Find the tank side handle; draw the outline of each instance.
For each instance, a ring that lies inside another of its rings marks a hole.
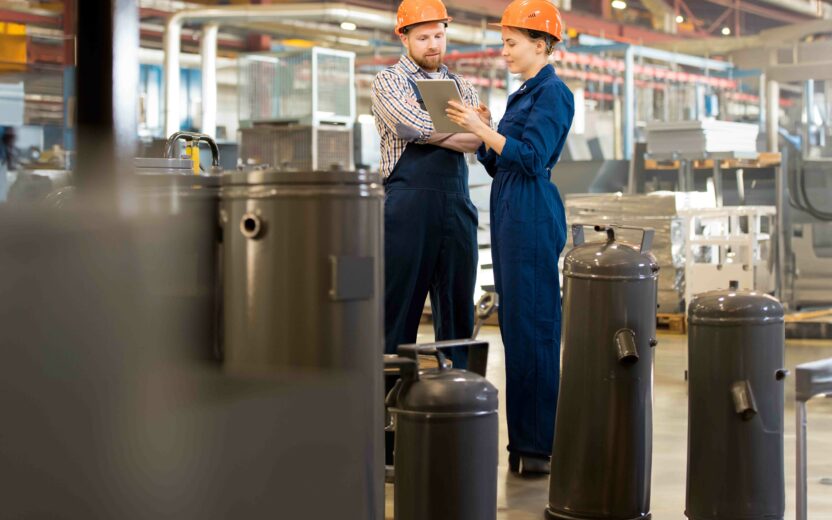
[[[643,230],[643,234],[640,248],[640,252],[643,253],[649,252],[652,248],[655,231],[653,228],[646,228]]]
[[[613,229],[621,229],[633,231],[640,231],[642,235],[639,251],[643,253],[649,252],[652,248],[655,232],[653,228],[646,227],[646,228],[632,226],[618,225],[607,226],[609,227],[596,226],[596,231],[601,231],[606,230],[612,241],[614,238],[614,234],[611,234]]]
[[[757,413],[757,408],[749,380],[742,380],[733,383],[731,387],[731,393],[734,404],[735,412],[745,421],[752,419]]]
[[[634,332],[630,329],[620,329],[615,333],[613,342],[618,360],[622,364],[627,365],[636,363],[639,359],[636,343],[636,337]]]
[[[572,230],[573,246],[576,247],[581,245],[585,243],[584,225],[580,224],[572,224]]]

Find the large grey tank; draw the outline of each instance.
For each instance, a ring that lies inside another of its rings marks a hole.
[[[376,366],[375,374],[381,374],[383,327],[383,269],[382,236],[383,188],[378,175],[362,172],[294,172],[271,170],[228,173],[223,180],[220,216],[225,244],[224,265],[225,337],[223,353],[225,367],[235,369],[260,367],[288,370]]]
[[[605,519],[633,520],[650,518],[650,484],[652,453],[652,397],[653,351],[655,344],[658,263],[649,251],[654,230],[637,229],[642,235],[641,248],[619,241],[615,234],[625,227],[595,226],[596,231],[606,231],[606,242],[584,243],[583,226],[573,226],[574,249],[566,255],[564,262],[563,360],[552,457],[547,518],[568,520]]]
[[[339,373],[360,374],[365,384],[354,398],[366,402],[366,416],[354,418],[365,430],[365,442],[356,448],[365,452],[366,472],[352,476],[368,483],[367,495],[375,518],[383,518],[383,411],[382,359],[383,351],[383,187],[379,175],[366,172],[252,170],[223,175],[220,216],[223,233],[223,303],[224,311],[223,370],[239,373],[267,372],[302,375],[304,371],[325,372],[337,377]],[[334,424],[332,434],[339,434]]]
[[[693,520],[724,520],[741,518],[747,520],[782,519],[784,515],[784,377],[784,352],[785,336],[783,307],[774,297],[759,293],[734,288],[705,293],[695,297],[689,306],[689,410],[686,515]]]
[[[410,359],[410,364],[403,365],[402,378],[388,398],[388,404],[395,419],[395,520],[495,520],[497,512],[498,406],[497,390],[481,375],[471,371],[447,368],[443,351],[463,346],[468,348],[470,367],[484,367],[489,343],[473,340],[456,340],[424,345],[403,345],[398,348],[399,360]],[[418,370],[418,354],[432,354],[437,357],[439,369]]]
[[[133,189],[128,192],[127,203],[144,222],[137,229],[146,287],[151,297],[163,298],[168,305],[175,305],[178,311],[167,314],[178,316],[177,320],[168,322],[163,315],[157,325],[162,334],[181,338],[176,344],[187,345],[187,355],[208,361],[217,359],[220,344],[221,290],[220,266],[221,260],[221,234],[217,218],[219,202],[220,172],[216,167],[200,175],[194,175],[192,161],[188,159],[166,158],[135,158],[136,175],[128,179]]]

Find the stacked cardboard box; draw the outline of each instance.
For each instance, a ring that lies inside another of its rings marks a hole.
[[[726,152],[757,152],[756,144],[759,127],[754,124],[712,120],[700,121],[662,122],[652,122],[646,125],[648,153],[655,154],[679,153],[694,154],[700,154]]]

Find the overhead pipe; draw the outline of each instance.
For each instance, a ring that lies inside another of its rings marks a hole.
[[[275,4],[228,6],[222,6],[184,10],[171,15],[167,22],[164,38],[165,60],[165,120],[166,136],[179,130],[180,115],[178,101],[180,85],[179,78],[179,56],[181,45],[181,32],[183,24],[187,22],[207,22],[219,25],[232,21],[247,21],[258,23],[273,21],[284,22],[288,19],[300,20],[345,22],[350,21],[360,26],[393,31],[396,21],[395,14],[391,12],[338,3],[311,3],[307,4]],[[500,40],[499,33],[492,31],[483,32],[481,28],[458,25],[454,25],[448,28],[448,38],[455,41],[473,44],[481,44]]]
[[[607,52],[622,51],[631,46],[634,50],[636,56],[707,70],[724,71],[731,70],[734,66],[731,62],[706,58],[698,56],[686,54],[681,54],[677,52],[658,49],[653,47],[635,46],[629,44],[614,42],[604,38],[600,38],[589,35],[579,35],[579,41],[582,46],[586,45],[591,49],[594,47],[601,51]]]
[[[802,14],[811,17],[828,19],[832,18],[832,7],[828,3],[817,0],[759,0],[759,1],[776,7],[785,10]]]
[[[634,65],[633,71],[636,76],[650,76],[652,79],[685,83],[702,83],[716,88],[727,89],[734,89],[738,86],[735,80],[725,78],[665,69],[649,65]],[[553,55],[555,61],[623,73],[626,69],[625,61],[617,58],[603,58],[587,53],[556,50]],[[501,57],[500,49],[488,48],[480,51],[464,52],[451,52],[445,55],[445,62],[450,63],[462,60],[489,59]],[[400,58],[396,56],[371,58],[357,61],[356,66],[360,68],[367,66],[386,66],[396,63]],[[673,61],[668,58],[672,53],[661,52],[654,54],[651,49],[635,46],[631,46],[634,50],[634,56],[638,56],[665,61]],[[732,64],[725,62],[710,60],[715,64],[719,64],[719,71],[731,70]],[[625,50],[629,47],[625,43],[620,50]],[[701,58],[690,56],[686,57],[693,58],[702,62]],[[680,56],[683,61],[686,56]],[[701,64],[707,64],[707,60]]]
[[[635,50],[633,46],[628,46],[625,52],[624,87],[623,128],[624,134],[623,139],[624,155],[624,159],[631,160],[632,158],[635,128],[635,93],[634,66]]]
[[[675,21],[675,10],[663,0],[642,0],[641,2],[648,10],[653,18],[653,28],[666,33],[677,34],[677,25]]]
[[[217,120],[217,47],[219,25],[215,23],[208,23],[203,26],[202,37],[200,42],[202,73],[201,81],[202,91],[201,129],[203,134],[216,138]]]
[[[779,105],[780,91],[779,82],[767,79],[765,87],[766,91],[765,95],[767,107],[766,108],[767,140],[767,147],[769,152],[777,152],[779,149]]]

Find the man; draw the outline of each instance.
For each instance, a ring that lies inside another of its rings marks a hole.
[[[16,133],[14,127],[5,127],[2,131],[0,139],[0,163],[9,170],[13,170],[16,168],[18,157],[18,152],[16,148]]]
[[[475,88],[467,81],[449,72],[443,61],[446,48],[446,26],[451,20],[441,0],[404,0],[398,10],[396,31],[406,51],[397,64],[379,73],[373,83],[371,91],[373,112],[381,139],[381,171],[385,178],[385,353],[395,353],[398,344],[414,343],[426,296],[430,294],[436,340],[469,338],[473,330],[473,297],[477,264],[477,214],[468,193],[468,169],[463,153],[476,151],[481,141],[472,134],[437,134],[430,116],[424,108],[415,83],[417,79],[454,79],[465,103],[475,107],[480,104]],[[456,367],[465,368],[465,352],[450,355]]]

